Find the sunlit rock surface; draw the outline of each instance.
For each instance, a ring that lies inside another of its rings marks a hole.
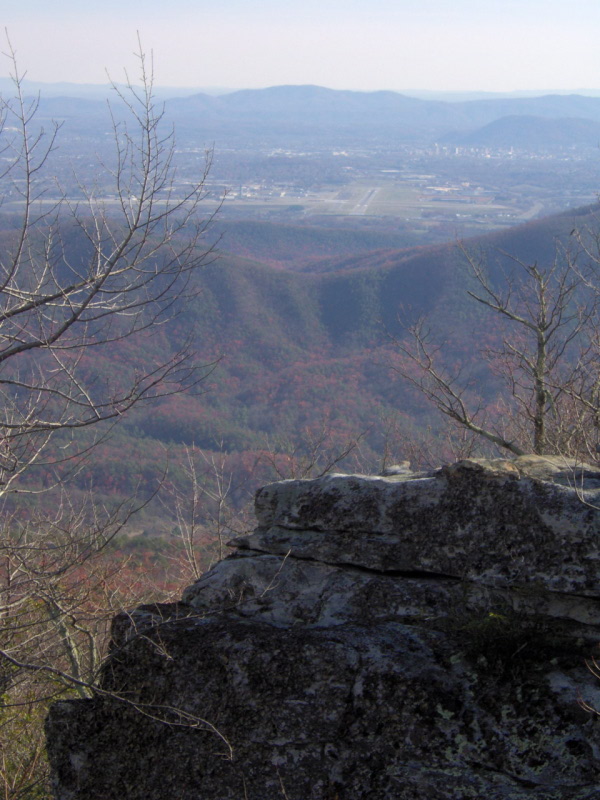
[[[560,459],[526,456],[510,461],[463,461],[428,474],[410,474],[404,465],[385,477],[331,475],[314,481],[287,481],[265,487],[256,495],[257,530],[235,541],[236,551],[185,591],[182,604],[143,607],[114,621],[112,651],[96,698],[55,704],[46,725],[57,800],[245,800],[453,800],[457,798],[575,800],[600,797],[600,720],[580,703],[600,708],[600,683],[585,665],[600,638],[600,470]]]

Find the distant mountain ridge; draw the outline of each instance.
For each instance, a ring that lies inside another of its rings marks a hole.
[[[432,100],[448,102],[459,102],[484,99],[498,99],[530,98],[551,95],[578,95],[592,97],[600,97],[600,89],[578,87],[558,90],[550,87],[545,89],[529,89],[506,91],[466,90],[399,89],[375,90],[370,91],[388,91],[392,93],[425,100]],[[22,83],[26,94],[39,93],[47,96],[76,97],[90,99],[94,97],[104,99],[112,91],[109,83],[80,83],[73,81],[52,82],[32,80],[26,77]],[[196,94],[219,95],[231,94],[241,90],[260,91],[260,88],[212,86],[171,86],[155,85],[156,95],[162,98],[191,96]],[[12,78],[0,76],[0,93],[10,93],[12,85]],[[349,87],[348,91],[358,91]],[[368,89],[361,92],[368,93]]]
[[[543,119],[572,119],[600,121],[600,97],[555,94],[532,98],[528,97],[471,100],[459,102],[421,99],[390,91],[366,92],[334,90],[312,85],[300,86],[293,85],[237,91],[217,96],[201,93],[186,97],[174,97],[165,102],[167,118],[183,132],[201,131],[206,138],[265,131],[272,134],[313,135],[340,133],[366,137],[395,136],[399,141],[432,140],[454,133],[475,130],[506,117],[535,117]],[[83,121],[107,114],[104,101],[71,97],[42,97],[43,116]]]
[[[378,130],[400,129],[409,134],[438,134],[452,130],[464,130],[486,125],[505,116],[533,116],[556,119],[576,117],[600,122],[600,98],[571,95],[550,95],[536,98],[488,99],[452,103],[419,99],[388,91],[374,92],[359,92],[332,90],[316,86],[279,86],[260,90],[244,90],[217,97],[202,95],[171,100],[167,104],[167,110],[175,119],[193,115],[200,111],[209,115],[209,120],[233,123],[260,123],[282,127],[295,125],[307,130],[321,126]]]
[[[472,147],[512,147],[532,151],[543,149],[570,148],[577,146],[598,147],[600,143],[600,121],[592,119],[572,118],[547,118],[525,115],[521,116],[511,115],[496,120],[481,128],[466,133],[462,132],[449,134],[441,138],[441,143]]]

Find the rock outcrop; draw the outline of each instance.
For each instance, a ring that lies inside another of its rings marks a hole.
[[[449,800],[469,798],[492,800],[588,800],[600,798],[600,719],[582,703],[600,709],[600,682],[585,665],[600,638],[600,471],[555,458],[522,457],[512,461],[463,461],[429,474],[411,474],[403,467],[384,477],[332,475],[313,481],[284,481],[261,489],[256,497],[257,530],[232,542],[236,551],[185,591],[182,604],[143,607],[114,621],[111,653],[95,698],[55,704],[46,725],[57,800],[361,800]]]

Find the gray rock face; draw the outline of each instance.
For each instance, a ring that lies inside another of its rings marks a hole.
[[[460,462],[427,477],[377,478],[358,476],[329,475],[317,482],[298,480],[267,486],[258,492],[255,504],[259,527],[253,535],[235,540],[237,546],[265,552],[285,554],[332,563],[349,564],[385,572],[416,570],[453,576],[495,585],[539,583],[550,589],[594,595],[597,591],[597,577],[600,560],[599,514],[595,506],[598,479],[580,469],[559,470],[553,463],[543,464],[529,456],[515,462]],[[572,486],[551,484],[529,476],[531,472],[571,480]]]
[[[114,620],[112,648],[96,698],[55,704],[46,725],[57,800],[230,800],[459,800],[463,798],[570,800],[600,799],[600,720],[580,707],[580,698],[600,709],[600,683],[584,665],[600,638],[599,543],[600,472],[562,460],[525,456],[513,461],[464,461],[428,475],[408,474],[404,468],[387,477],[333,475],[314,481],[288,481],[265,487],[256,495],[257,531],[234,542],[236,551],[185,591],[182,604],[147,606]]]

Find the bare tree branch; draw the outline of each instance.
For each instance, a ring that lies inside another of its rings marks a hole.
[[[82,697],[100,695],[129,705],[155,721],[212,731],[230,746],[214,725],[181,709],[146,706],[99,687],[109,619],[126,604],[137,605],[141,598],[125,579],[129,558],[111,554],[109,546],[150,499],[134,499],[104,509],[90,491],[75,501],[67,486],[97,445],[128,412],[153,400],[195,388],[215,366],[199,360],[191,337],[168,349],[150,348],[152,334],[175,317],[198,290],[194,273],[215,258],[214,245],[205,245],[204,236],[219,206],[203,218],[200,214],[212,153],[194,184],[177,182],[173,133],[154,97],[152,60],[139,44],[137,56],[140,88],[128,79],[123,90],[113,83],[116,104],[109,107],[114,147],[113,159],[100,164],[100,173],[113,182],[113,198],[107,199],[106,188],[77,181],[79,202],[57,187],[58,200],[50,200],[45,194],[60,126],[38,126],[39,99],[27,100],[14,49],[6,39],[15,97],[0,99],[0,207],[5,197],[17,198],[20,223],[5,236],[0,256],[0,616],[0,692],[5,710],[14,705],[34,707],[56,693],[71,691]],[[42,752],[39,734],[22,757],[17,748],[10,763],[0,751],[0,794],[25,798]],[[150,355],[134,364],[119,355],[125,342],[136,336]],[[41,492],[53,489],[51,501],[28,507],[16,504],[20,494]],[[43,466],[50,487],[31,484],[32,470]],[[0,708],[0,727],[17,728]],[[100,377],[97,366],[101,357],[110,368]],[[89,427],[97,432],[82,439],[76,436]]]
[[[505,253],[499,254],[512,264],[513,270],[493,279],[484,259],[459,243],[459,249],[470,269],[476,288],[466,290],[470,297],[498,318],[502,326],[498,344],[480,350],[480,361],[496,376],[502,379],[507,390],[503,398],[506,414],[492,417],[482,392],[471,385],[460,372],[452,373],[444,363],[446,349],[435,341],[424,319],[408,326],[409,342],[396,342],[403,359],[396,370],[444,416],[501,449],[520,455],[528,452],[573,455],[590,452],[590,421],[597,430],[598,402],[598,293],[590,292],[588,281],[571,253],[558,249],[553,263],[547,267],[527,263]]]

